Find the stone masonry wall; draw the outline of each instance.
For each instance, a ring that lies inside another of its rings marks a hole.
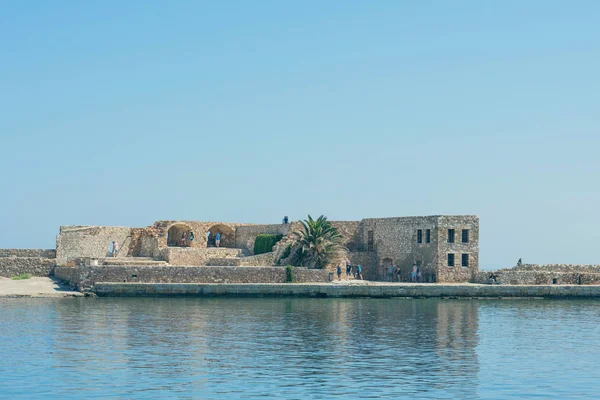
[[[30,274],[33,276],[38,276],[42,277],[51,275],[56,262],[56,260],[52,258],[30,257],[0,257],[0,276],[5,277],[11,277],[23,274]]]
[[[189,248],[169,247],[161,249],[160,254],[160,259],[167,261],[170,265],[191,266],[200,266],[207,265],[208,260],[212,258],[237,257],[242,255],[241,249],[231,248]]]
[[[242,249],[248,254],[253,254],[254,248],[254,242],[257,236],[261,234],[278,234],[287,235],[292,232],[296,225],[294,222],[289,224],[276,224],[262,225],[240,226],[236,228],[236,236],[235,247]]]
[[[510,268],[493,271],[480,271],[474,275],[472,281],[475,283],[487,283],[492,272],[497,276],[497,281],[502,284],[521,285],[540,285],[563,284],[578,284],[581,276],[581,284],[600,284],[600,265],[576,265],[564,264],[542,265],[528,264],[518,267]]]
[[[477,274],[479,262],[479,220],[477,216],[439,216],[437,219],[437,227],[436,234],[438,246],[437,255],[438,282],[467,282],[471,281],[473,276]],[[469,229],[469,239],[468,243],[462,243],[462,229]],[[448,243],[448,229],[454,229],[455,232],[454,243]],[[462,267],[462,254],[469,254],[469,267]],[[448,254],[454,254],[454,267],[448,267]]]
[[[414,263],[420,264],[423,279],[437,273],[437,242],[433,233],[437,222],[437,216],[430,217],[411,217],[364,219],[362,228],[363,242],[368,246],[369,232],[373,232],[373,246],[376,257],[376,272],[369,275],[379,280],[385,280],[390,262],[392,262],[401,269],[401,276],[404,281],[408,281]],[[426,229],[430,229],[432,232],[430,244],[425,242]],[[417,243],[417,232],[420,228],[423,233],[422,243]]]
[[[49,259],[56,258],[56,249],[0,249],[0,258],[5,257],[30,257],[47,258]]]
[[[125,227],[75,226],[63,226],[57,239],[56,262],[59,265],[64,265],[70,261],[83,257],[98,258],[102,258],[110,256],[109,249],[110,243],[114,241],[118,242],[120,250],[119,257],[126,257],[131,243],[132,236],[132,232],[131,228]]]
[[[172,266],[168,267],[146,266],[81,266],[77,267],[55,267],[55,277],[67,282],[81,290],[89,290],[98,282],[128,282],[151,283],[284,283],[286,279],[286,269],[282,267],[178,267]],[[294,272],[294,280],[301,283],[312,282],[326,282],[329,278],[328,272],[321,270],[309,270],[305,268],[295,267]]]

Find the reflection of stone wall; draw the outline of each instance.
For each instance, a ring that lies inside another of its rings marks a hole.
[[[556,284],[578,284],[581,276],[581,284],[585,285],[590,284],[600,284],[600,265],[572,265],[568,264],[538,265],[529,264],[518,267],[498,270],[493,272],[498,277],[498,281],[503,284],[520,285],[552,285],[556,279]],[[478,283],[488,283],[492,271],[480,271],[473,277],[473,282]]]
[[[33,276],[51,276],[52,270],[56,263],[55,259],[35,257],[0,257],[0,276],[7,277],[11,277],[27,273]]]
[[[286,271],[284,267],[187,267],[127,266],[81,266],[77,267],[56,267],[55,276],[59,279],[66,281],[82,290],[89,290],[96,282],[128,282],[151,283],[284,283],[286,279]],[[298,267],[293,269],[295,282],[328,282],[329,274],[324,270],[310,270]]]
[[[52,258],[56,258],[56,250],[52,249],[0,249],[0,258],[5,257],[29,257]]]

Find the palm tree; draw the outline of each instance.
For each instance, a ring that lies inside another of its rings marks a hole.
[[[318,219],[314,220],[309,214],[308,219],[301,222],[303,226],[301,230],[295,233],[298,237],[297,244],[300,250],[299,259],[301,265],[321,269],[342,255],[346,250],[343,244],[343,237],[325,216],[321,215]]]

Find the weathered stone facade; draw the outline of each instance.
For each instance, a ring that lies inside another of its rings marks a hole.
[[[67,267],[56,266],[54,273],[55,277],[69,283],[80,290],[88,290],[99,282],[125,282],[148,283],[284,283],[286,279],[286,269],[282,267],[230,267],[226,266],[212,267],[208,266],[196,267],[186,267],[176,266],[166,267],[144,266],[89,266]],[[326,282],[329,278],[329,272],[322,270],[310,270],[306,268],[297,267],[293,270],[294,282]]]

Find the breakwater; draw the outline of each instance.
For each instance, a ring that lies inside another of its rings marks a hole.
[[[397,284],[375,283],[348,284],[326,283],[292,284],[210,284],[188,283],[131,283],[97,282],[93,289],[98,296],[115,297],[162,296],[194,296],[217,297],[221,296],[244,297],[286,297],[357,298],[363,297],[368,298],[497,298],[600,298],[600,286],[582,285],[493,285],[459,284],[446,285],[440,284]]]

